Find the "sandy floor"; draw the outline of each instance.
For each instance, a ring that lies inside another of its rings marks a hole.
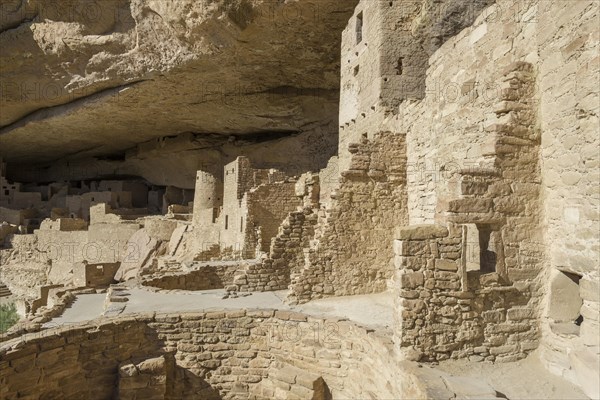
[[[162,292],[155,292],[139,288],[128,289],[128,301],[124,303],[118,303],[125,306],[122,314],[152,311],[161,312],[179,312],[224,309],[257,308],[270,309],[293,310],[316,316],[345,318],[369,327],[382,327],[391,326],[392,320],[392,299],[390,293],[341,297],[317,300],[300,306],[290,306],[284,303],[287,291],[269,292],[260,292],[244,297],[222,299],[224,291],[220,289],[214,290],[187,292],[182,291]],[[79,295],[70,308],[66,309],[62,316],[56,318],[44,325],[49,327],[95,319],[101,316],[105,294]]]
[[[570,400],[589,399],[579,388],[564,379],[549,372],[540,362],[537,354],[533,353],[528,358],[512,363],[470,363],[465,360],[450,360],[440,363],[435,369],[443,371],[454,376],[476,380],[481,380],[509,399],[539,399]]]
[[[329,317],[333,316],[347,318],[350,320],[369,327],[391,327],[393,322],[393,299],[390,292],[376,294],[349,296],[323,299],[317,300],[295,307],[294,309],[307,314],[318,316],[325,316]]]
[[[58,326],[66,324],[80,322],[94,319],[99,317],[103,311],[103,304],[107,294],[84,294],[76,297],[76,298],[71,307],[67,308],[60,317],[55,318],[44,325],[45,328]]]

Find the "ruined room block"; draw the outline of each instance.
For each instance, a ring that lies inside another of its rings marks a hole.
[[[106,287],[114,282],[115,275],[120,266],[120,263],[112,263],[90,264],[86,262],[79,262],[73,268],[73,285],[76,287],[89,287],[93,288]]]

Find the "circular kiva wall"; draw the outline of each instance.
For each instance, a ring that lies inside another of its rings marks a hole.
[[[391,350],[391,340],[346,321],[318,319],[286,311],[237,311],[168,315],[143,314],[51,329],[5,342],[0,345],[0,387],[2,398],[87,399],[256,399],[423,398],[412,375],[403,373]]]

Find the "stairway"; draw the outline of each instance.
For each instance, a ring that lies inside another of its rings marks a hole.
[[[7,297],[11,296],[12,294],[6,285],[0,282],[0,298]]]

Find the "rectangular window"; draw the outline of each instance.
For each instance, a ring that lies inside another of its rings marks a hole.
[[[466,247],[464,256],[467,271],[480,271],[481,275],[492,273],[501,273],[498,269],[498,262],[503,263],[503,255],[501,234],[499,230],[495,230],[492,226],[484,224],[465,224],[466,230]]]
[[[363,34],[362,36],[363,26],[363,13],[361,12],[357,15],[356,24],[356,43],[359,44],[362,40]]]
[[[482,274],[484,274],[496,272],[497,256],[496,250],[492,240],[492,232],[490,228],[484,227],[479,227],[479,238],[480,260],[480,270]]]
[[[241,217],[240,228],[240,232],[243,232],[243,225],[244,221],[243,217]]]
[[[225,230],[229,229],[228,228],[228,215],[226,215],[225,218]]]
[[[403,73],[403,59],[401,56],[398,60],[396,67],[396,74],[398,75],[402,75]]]

